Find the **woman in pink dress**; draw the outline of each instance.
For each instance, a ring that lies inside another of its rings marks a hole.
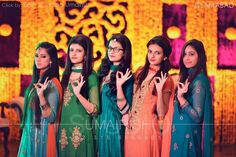
[[[169,42],[165,37],[161,36],[156,36],[150,40],[147,44],[148,53],[147,53],[145,65],[141,68],[139,68],[135,74],[135,80],[132,107],[128,115],[123,116],[123,122],[126,126],[125,139],[125,157],[161,157],[161,138],[162,122],[167,111],[168,107],[169,100],[173,90],[173,82],[171,78],[168,74],[170,67],[169,57],[172,49]]]

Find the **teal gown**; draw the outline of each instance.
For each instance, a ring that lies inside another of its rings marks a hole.
[[[205,75],[205,74],[201,72],[196,77],[190,85],[185,97],[187,101],[181,109],[178,101],[175,97],[174,104],[174,111],[172,125],[171,145],[170,152],[171,157],[213,157],[213,116],[212,101],[209,81]]]
[[[25,104],[24,108],[25,120],[23,117],[23,126],[24,126],[20,144],[18,152],[18,157],[45,157],[46,155],[47,149],[46,151],[47,146],[48,132],[48,124],[51,123],[55,122],[57,113],[57,108],[59,104],[59,91],[57,87],[54,83],[53,81],[50,81],[47,88],[44,93],[45,97],[49,104],[51,109],[51,114],[47,117],[42,117],[40,123],[40,128],[37,128],[35,124],[35,111],[32,99],[36,93],[36,91],[31,90],[28,95],[27,93],[25,99],[27,99],[29,103]],[[56,133],[56,128],[55,130],[55,135]]]
[[[125,128],[122,122],[121,121],[122,117],[122,113],[117,105],[117,102],[116,95],[111,95],[110,93],[110,89],[108,84],[104,84],[101,90],[101,113],[99,116],[99,130],[98,147],[98,151],[99,157],[123,157],[124,155],[124,134]],[[131,77],[123,86],[123,90],[125,97],[127,101],[127,106],[131,107],[130,106],[132,103],[133,83],[133,80]],[[123,112],[127,112],[129,108],[128,107],[126,111]]]

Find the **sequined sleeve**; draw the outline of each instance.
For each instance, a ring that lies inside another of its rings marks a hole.
[[[187,100],[185,103],[182,108],[194,122],[199,123],[202,121],[203,113],[204,104],[206,95],[206,91],[202,81],[200,80],[195,80],[197,81],[193,82],[193,86],[192,90],[190,89],[189,89],[191,93],[192,100],[192,104],[190,104]]]
[[[46,92],[46,98],[50,107],[50,109],[51,111],[49,116],[43,118],[46,118],[49,123],[52,122],[54,122],[56,118],[57,109],[59,102],[59,92],[57,88],[53,82],[51,80],[50,86]]]
[[[99,105],[100,107],[99,102],[99,84],[98,80],[97,75],[95,72],[91,72],[93,73],[89,76],[88,80],[89,94],[89,100],[94,106],[94,112],[93,110],[92,114],[95,114],[99,112]]]
[[[133,89],[133,85],[134,81],[133,77],[130,79],[124,84],[123,91],[127,102],[125,106],[122,110],[119,111],[123,114],[127,113],[130,108],[132,103]]]

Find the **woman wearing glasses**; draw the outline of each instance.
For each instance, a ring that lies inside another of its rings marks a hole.
[[[102,61],[99,71],[99,75],[101,94],[101,112],[99,118],[99,130],[98,151],[100,157],[123,157],[124,155],[123,147],[124,139],[124,127],[121,121],[122,115],[126,114],[131,104],[132,96],[133,82],[132,75],[130,70],[131,64],[131,55],[132,53],[130,40],[126,36],[122,34],[114,34],[108,42],[107,51],[105,58]]]

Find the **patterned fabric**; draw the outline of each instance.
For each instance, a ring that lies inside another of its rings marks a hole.
[[[92,129],[92,115],[88,113],[81,103],[77,98],[73,91],[71,83],[69,83],[67,88],[64,92],[62,109],[61,116],[60,127],[59,125],[58,141],[59,157],[75,157],[79,156],[84,157],[95,157],[94,146]],[[96,73],[92,72],[87,81],[88,83],[89,101],[95,105],[95,111],[98,111],[99,107],[99,92],[98,81]]]
[[[174,103],[174,111],[172,125],[172,130],[170,152],[170,156],[177,157],[209,157],[213,156],[213,114],[212,103],[209,80],[207,78],[203,73],[200,73],[193,81],[190,85],[185,97],[187,101],[181,109],[176,97]]]
[[[129,124],[129,128],[126,128],[125,137],[125,157],[160,157],[161,153],[161,134],[158,121],[157,114],[157,107],[156,105],[158,96],[152,94],[153,89],[155,85],[153,80],[143,82],[140,89],[136,90],[137,86],[138,85],[134,85],[134,89],[135,93],[134,92],[133,99],[132,108],[129,114],[130,119]],[[170,76],[166,81],[166,82],[163,88],[163,94],[167,92],[171,93],[173,86],[173,82]]]
[[[60,100],[61,91],[58,89],[57,84],[54,83],[54,81],[50,81],[48,87],[45,92],[45,97],[49,104],[51,109],[51,114],[47,117],[42,117],[40,123],[40,128],[37,128],[35,124],[35,110],[32,104],[33,92],[31,92],[26,95],[26,99],[28,99],[27,104],[25,104],[24,111],[25,117],[23,122],[22,123],[23,131],[19,149],[18,153],[18,157],[26,157],[37,156],[39,157],[44,156],[51,157],[56,156],[56,143],[55,139],[56,129],[55,129],[53,124],[56,120],[57,112],[57,108],[59,104]],[[47,150],[48,146],[48,143],[54,143],[54,146],[52,150]],[[49,141],[49,139],[53,140],[55,141]]]

